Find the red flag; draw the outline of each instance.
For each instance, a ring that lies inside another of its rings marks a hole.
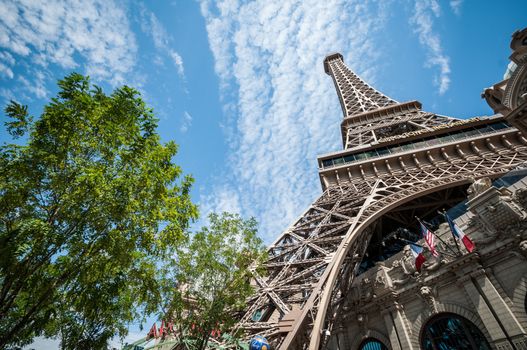
[[[415,259],[415,263],[416,269],[419,273],[421,269],[421,267],[426,260],[423,254],[422,255],[423,249],[423,248],[419,246],[412,244],[410,244],[411,251]]]
[[[157,326],[156,328],[156,323],[154,323],[151,328],[147,335],[146,339],[148,340],[152,338],[156,338],[158,337]]]
[[[454,237],[462,241],[464,245],[469,252],[471,252],[475,249],[475,245],[470,238],[466,235],[464,233],[451,219],[445,212],[444,214],[445,216],[449,225],[451,231]]]
[[[163,319],[160,327],[159,330],[159,337],[163,337],[164,336],[166,332],[165,331],[165,324]]]
[[[219,329],[213,329],[211,332],[211,337],[215,338],[219,338],[221,335],[221,333]]]

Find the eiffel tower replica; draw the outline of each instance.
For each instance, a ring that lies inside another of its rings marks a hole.
[[[266,274],[254,272],[256,292],[236,327],[250,338],[258,334],[267,338],[273,349],[318,349],[326,347],[332,334],[338,331],[347,306],[345,301],[355,278],[376,250],[382,250],[384,240],[400,226],[418,233],[416,216],[426,219],[437,214],[438,210],[451,207],[466,198],[469,185],[479,178],[495,179],[527,162],[527,139],[500,114],[463,120],[423,111],[419,101],[398,102],[371,87],[346,66],[342,54],[334,53],[324,58],[324,70],[333,80],[343,113],[341,128],[343,150],[323,155],[318,157],[319,175],[323,192],[296,221],[281,234],[269,248],[269,256],[264,265]],[[398,320],[396,312],[394,322]]]

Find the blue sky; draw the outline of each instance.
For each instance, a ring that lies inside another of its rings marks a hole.
[[[202,212],[229,210],[257,218],[262,236],[268,244],[297,217],[320,193],[316,164],[316,155],[340,149],[339,125],[342,115],[332,81],[323,71],[322,61],[327,52],[341,52],[347,65],[380,91],[398,101],[419,100],[425,110],[460,118],[490,114],[491,110],[479,96],[483,89],[501,80],[508,62],[510,34],[526,26],[527,1],[489,1],[382,0],[374,1],[331,0],[199,1],[184,0],[147,2],[104,0],[74,1],[0,1],[0,103],[3,107],[10,98],[28,104],[33,115],[39,115],[44,103],[56,93],[56,80],[73,71],[87,74],[107,91],[124,83],[136,87],[159,116],[159,131],[164,141],[175,140],[180,147],[176,162],[196,179],[192,195]],[[7,134],[2,130],[0,142],[9,142]]]

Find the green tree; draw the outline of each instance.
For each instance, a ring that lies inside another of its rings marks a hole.
[[[236,321],[236,314],[245,307],[246,299],[254,292],[250,282],[252,269],[259,269],[266,250],[261,240],[257,235],[257,224],[254,218],[246,220],[235,214],[209,214],[210,225],[202,227],[186,244],[180,246],[174,265],[175,277],[179,284],[178,288],[173,292],[167,318],[174,322],[176,334],[187,344],[187,348],[198,349],[205,349],[212,334],[217,331],[228,332]]]
[[[172,162],[178,147],[172,142],[162,144],[156,131],[157,121],[136,90],[125,85],[107,96],[99,87],[91,85],[88,78],[74,73],[58,82],[60,90],[35,121],[28,114],[27,107],[12,101],[4,110],[11,120],[5,124],[12,137],[28,136],[26,145],[2,145],[0,153],[0,349],[29,344],[35,336],[60,336],[63,349],[104,348],[111,337],[125,335],[130,321],[158,311],[161,292],[173,283],[163,271],[172,257],[172,253],[185,238],[189,223],[197,217],[197,209],[190,199],[191,176],[182,176],[182,170]]]

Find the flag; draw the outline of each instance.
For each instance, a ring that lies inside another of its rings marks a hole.
[[[439,256],[439,255],[435,248],[435,235],[418,219],[420,225],[421,231],[421,233],[427,244],[432,255],[436,257]]]
[[[164,320],[162,320],[161,325],[159,329],[158,336],[162,338],[164,337],[162,336],[164,336],[166,332],[165,331],[165,325]]]
[[[156,323],[154,323],[147,335],[146,339],[156,338],[158,337],[157,326],[156,328]]]
[[[475,245],[470,239],[451,219],[445,212],[444,215],[449,225],[451,231],[454,237],[454,238],[458,239],[462,241],[467,251],[471,252],[475,249]]]
[[[423,248],[419,246],[412,244],[410,244],[411,252],[415,259],[415,266],[417,271],[420,271],[422,266],[426,259],[425,258],[423,254]]]

